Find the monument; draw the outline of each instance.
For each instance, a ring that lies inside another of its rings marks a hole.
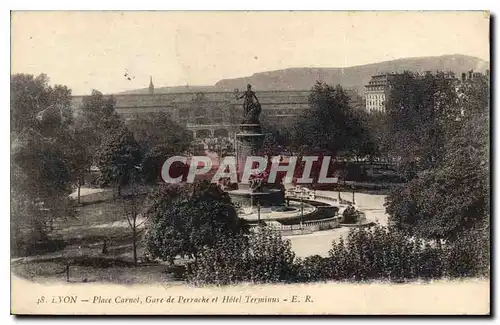
[[[237,170],[239,182],[237,190],[233,190],[228,192],[234,202],[239,204],[242,208],[251,211],[257,207],[269,208],[273,206],[284,204],[284,190],[265,183],[261,174],[253,178],[252,177],[248,185],[241,182],[241,181],[246,160],[248,156],[257,155],[263,144],[264,136],[259,120],[259,116],[261,112],[261,106],[255,93],[248,84],[245,92],[241,96],[237,95],[237,99],[244,99],[243,105],[244,117],[239,127],[239,131],[236,135],[238,148],[237,153]]]
[[[244,165],[248,156],[255,155],[262,147],[264,136],[259,120],[259,116],[261,112],[261,106],[254,91],[251,90],[251,84],[247,85],[247,89],[238,99],[244,98],[243,108],[244,112],[244,117],[239,127],[239,131],[236,135],[239,147],[237,160],[238,173],[241,179]]]

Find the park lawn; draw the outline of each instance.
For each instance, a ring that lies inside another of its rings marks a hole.
[[[180,267],[172,268],[160,263],[148,263],[140,264],[135,267],[131,261],[115,260],[111,258],[101,258],[86,257],[78,259],[72,259],[72,263],[70,267],[69,278],[69,283],[90,283],[94,282],[103,283],[126,284],[176,283],[181,283]],[[35,282],[56,281],[66,282],[66,262],[71,259],[64,258],[57,258],[49,260],[22,262],[14,262],[11,266],[11,271],[16,275]],[[109,263],[103,262],[108,259]]]
[[[12,271],[22,277],[35,280],[54,279],[66,280],[65,268],[69,262],[70,266],[70,281],[79,282],[83,281],[88,282],[94,281],[120,283],[148,283],[156,281],[166,281],[172,277],[165,273],[166,266],[161,264],[141,264],[137,267],[133,267],[132,248],[132,233],[123,215],[123,210],[118,201],[110,201],[85,205],[77,208],[76,216],[54,223],[54,230],[49,234],[49,241],[32,246],[29,256],[17,258],[13,258],[11,263]],[[138,254],[140,260],[143,255],[143,249],[140,244],[141,235],[139,239]],[[103,254],[104,241],[106,241],[107,253]]]
[[[86,205],[77,208],[75,216],[69,217],[65,220],[59,220],[53,224],[53,229],[49,234],[49,240],[38,243],[32,243],[28,249],[28,256],[38,256],[38,257],[59,255],[74,256],[90,254],[94,256],[96,252],[100,252],[105,240],[110,254],[119,255],[119,252],[115,252],[117,246],[131,245],[132,241],[132,234],[124,215],[123,210],[118,201],[110,201]]]

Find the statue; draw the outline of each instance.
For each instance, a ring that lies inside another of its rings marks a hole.
[[[259,117],[261,110],[261,106],[256,96],[254,91],[251,90],[251,84],[247,84],[247,90],[240,96],[236,99],[240,99],[244,98],[243,109],[244,107],[244,119],[242,124],[259,124]]]

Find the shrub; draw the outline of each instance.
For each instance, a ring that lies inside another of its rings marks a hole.
[[[204,284],[215,284],[220,285],[241,282],[271,283],[295,280],[294,256],[289,240],[282,240],[280,233],[265,227],[261,227],[248,235],[240,234],[236,236],[221,236],[213,247],[207,247],[200,251],[199,258],[194,262],[188,264],[186,277],[189,282],[199,285]]]
[[[346,208],[343,213],[343,223],[351,223],[349,224],[355,223],[357,222],[359,218],[359,214],[355,209],[354,207],[350,206]]]
[[[157,258],[171,262],[179,255],[198,257],[200,251],[207,247],[213,247],[219,238],[224,235],[233,236],[246,231],[247,227],[245,221],[239,218],[235,208],[228,195],[215,185],[207,182],[201,182],[184,189],[169,188],[155,191],[149,196],[145,215],[148,219],[147,230],[144,240],[147,255],[152,258]]]
[[[353,281],[386,280],[398,282],[414,279],[436,279],[444,277],[467,277],[488,275],[489,266],[489,248],[486,234],[470,233],[464,234],[459,240],[446,242],[426,241],[380,226],[376,226],[371,229],[363,228],[351,229],[346,239],[341,238],[338,242],[333,242],[328,258],[316,255],[301,259],[295,259],[288,240],[282,240],[279,233],[263,226],[249,236],[227,237],[221,238],[214,247],[204,249],[196,263],[191,263],[188,269],[188,281],[198,284],[210,283],[215,284],[226,284],[240,282],[308,282],[333,280],[338,281]]]
[[[223,285],[246,281],[249,279],[248,260],[247,251],[248,253],[248,238],[241,236],[231,237],[226,236],[218,240],[213,247],[207,247],[202,250],[198,259],[194,262],[188,263],[186,269],[186,278],[188,282],[197,285],[208,284]]]
[[[256,232],[249,236],[248,256],[250,257],[250,280],[254,282],[280,282],[289,281],[294,278],[294,268],[293,264],[295,256],[291,248],[291,242],[288,240],[283,240],[280,233],[267,227],[259,227]]]
[[[355,280],[384,279],[394,281],[403,281],[409,279],[433,279],[445,276],[454,277],[477,276],[486,275],[488,267],[488,254],[484,254],[487,246],[478,242],[480,237],[469,235],[460,240],[443,243],[432,241],[423,241],[396,231],[391,231],[381,226],[377,226],[372,229],[361,228],[357,229],[351,229],[345,243],[342,238],[339,242],[334,242],[329,253],[329,273],[328,278],[335,280]]]
[[[328,258],[325,258],[318,255],[314,255],[304,258],[306,259],[298,259],[295,264],[296,280],[298,282],[307,282],[324,281],[328,280],[331,273],[329,268],[330,264]]]
[[[489,253],[490,247],[488,237],[484,232],[469,231],[464,233],[456,240],[450,244],[445,246],[444,252],[445,258],[446,275],[450,277],[486,276],[489,272]]]

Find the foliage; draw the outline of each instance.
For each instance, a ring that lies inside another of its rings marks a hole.
[[[220,285],[238,282],[272,283],[288,281],[295,278],[294,255],[291,249],[290,241],[282,239],[279,233],[268,228],[262,227],[248,235],[228,236],[223,236],[211,247],[204,248],[200,253],[198,260],[188,266],[187,278],[189,282],[196,284],[216,284]]]
[[[390,90],[386,105],[387,121],[389,128],[389,136],[387,140],[393,155],[401,159],[402,170],[408,173],[433,167],[438,165],[442,158],[442,154],[448,130],[452,128],[460,114],[460,110],[457,104],[457,94],[454,87],[454,80],[442,72],[423,75],[406,71],[401,74],[393,75],[389,82]]]
[[[488,263],[480,245],[472,247],[464,244],[465,241],[477,240],[477,235],[472,233],[463,236],[461,241],[456,242],[434,243],[408,236],[396,231],[391,231],[386,228],[377,226],[372,229],[361,228],[351,230],[346,242],[341,241],[333,244],[329,257],[331,270],[330,278],[338,280],[347,279],[357,280],[380,279],[386,279],[396,281],[419,278],[427,279],[431,278],[471,276],[485,275],[485,265]],[[457,272],[455,265],[458,258],[462,260],[464,269]]]
[[[303,259],[299,259],[295,262],[296,276],[296,282],[310,282],[325,281],[331,278],[329,273],[330,267],[329,259],[322,257],[318,255],[313,255],[307,257]]]
[[[248,281],[249,277],[249,262],[247,254],[248,248],[248,238],[242,235],[235,236],[223,236],[219,238],[212,247],[207,247],[202,249],[196,262],[192,262],[187,265],[186,274],[186,278],[188,282],[198,285],[208,284],[223,285]]]
[[[97,156],[96,155],[103,140],[108,135],[121,127],[122,123],[114,109],[115,101],[113,97],[106,97],[98,91],[93,90],[91,95],[83,97],[82,102],[76,111],[74,122],[71,126],[70,130],[65,135],[63,140],[64,150],[68,157],[68,167],[70,170],[72,183],[78,190],[78,203],[80,199],[79,193],[80,187],[84,184],[85,174],[89,171],[91,166],[96,163]],[[72,99],[68,98],[68,106]]]
[[[77,112],[75,127],[75,140],[83,142],[86,147],[86,151],[85,155],[90,158],[85,163],[90,167],[88,164],[98,164],[98,159],[97,154],[102,144],[108,136],[123,127],[123,122],[119,117],[115,110],[116,100],[111,96],[107,97],[97,90],[92,90],[91,95],[83,97],[82,102]]]
[[[112,184],[117,186],[118,193],[120,196],[122,186],[127,184],[132,174],[138,170],[140,170],[141,154],[139,146],[131,132],[126,127],[122,127],[114,132],[110,132],[101,145],[97,154],[97,161],[101,174],[101,184],[104,185]]]
[[[324,83],[317,82],[313,88],[309,97],[310,110],[307,110],[305,114],[299,121],[295,127],[293,134],[294,146],[299,147],[305,145],[311,148],[318,148],[324,150],[334,155],[340,155],[348,157],[362,157],[373,154],[374,146],[370,140],[368,131],[364,126],[361,119],[358,115],[349,105],[349,98],[345,91],[338,84],[335,88]]]
[[[386,206],[392,224],[399,229],[426,238],[432,238],[455,239],[465,230],[473,228],[489,218],[489,118],[488,108],[480,106],[486,104],[487,100],[480,101],[474,100],[469,107],[473,108],[454,122],[455,128],[447,131],[448,137],[441,147],[439,164],[418,173],[415,178],[400,188],[394,189],[387,200]],[[478,102],[483,104],[473,105]]]
[[[145,241],[146,249],[150,257],[171,261],[178,255],[198,257],[200,250],[206,247],[212,247],[222,235],[236,235],[246,229],[244,221],[237,216],[237,212],[228,195],[217,186],[208,182],[201,182],[192,185],[188,184],[181,186],[166,186],[153,192],[148,199],[145,216],[148,220]]]
[[[67,137],[67,144],[66,153],[68,157],[68,167],[70,171],[71,179],[73,183],[76,187],[78,192],[77,202],[80,203],[80,188],[84,183],[85,175],[89,170],[92,165],[95,153],[90,150],[89,142],[89,133],[83,129],[75,127],[72,133]]]
[[[260,227],[253,235],[249,237],[249,252],[251,256],[250,279],[253,282],[284,282],[294,278],[293,274],[294,270],[293,263],[295,256],[291,248],[291,242],[288,240],[283,240],[279,232],[266,227]]]
[[[43,74],[36,77],[25,74],[16,74],[11,76],[11,201],[13,207],[11,215],[11,230],[16,234],[13,243],[13,253],[23,253],[19,248],[23,241],[33,241],[45,239],[54,219],[71,216],[73,212],[72,202],[67,197],[71,190],[72,175],[70,166],[73,158],[69,152],[72,144],[68,140],[71,136],[71,130],[73,122],[71,106],[71,91],[64,86],[58,85],[52,87],[48,85],[49,80],[47,76]]]
[[[430,279],[487,276],[489,272],[489,261],[488,246],[484,229],[464,233],[458,241],[438,243],[415,238],[380,226],[371,229],[365,228],[351,229],[345,241],[341,238],[338,242],[333,242],[328,258],[316,255],[301,259],[295,259],[288,240],[282,240],[279,232],[263,227],[247,236],[231,237],[221,237],[213,246],[202,250],[197,261],[189,264],[187,270],[187,281],[198,285],[206,284],[222,285],[243,282],[279,282],[350,281],[386,280],[398,282],[416,279]]]
[[[359,213],[353,206],[349,206],[344,210],[343,215],[343,223],[357,223],[360,217]]]
[[[282,125],[277,125],[269,123],[265,119],[261,122],[263,134],[265,134],[261,150],[263,155],[270,156],[275,156],[280,154],[292,145],[291,139],[292,135],[289,129]]]
[[[115,111],[116,101],[113,96],[105,96],[100,92],[93,89],[91,95],[84,97],[78,111],[77,120],[77,126],[92,135],[92,137],[89,141],[88,145],[95,148],[99,146],[103,139],[112,130],[123,127],[123,123]]]
[[[60,196],[67,195],[71,192],[70,171],[66,163],[67,159],[63,150],[52,141],[42,137],[38,133],[26,132],[16,139],[11,148],[12,170],[11,180],[15,190],[25,193],[31,197],[34,202],[38,200],[43,200]]]
[[[127,128],[132,132],[140,147],[142,154],[143,176],[147,183],[156,183],[161,172],[162,165],[169,157],[177,155],[183,155],[191,151],[193,139],[192,133],[182,126],[173,121],[169,115],[163,112],[157,112],[159,113],[137,114],[127,123]]]
[[[388,120],[388,116],[383,112],[373,111],[369,113],[362,111],[358,111],[361,120],[369,135],[369,140],[364,144],[368,147],[366,151],[369,152],[369,158],[372,160],[377,159],[389,162],[392,161],[393,145],[393,140],[391,137]]]
[[[36,77],[29,74],[13,74],[11,78],[10,105],[11,105],[11,132],[18,135],[27,129],[33,130],[45,136],[51,135],[55,135],[60,129],[65,130],[73,121],[73,114],[71,108],[71,92],[66,86],[58,85],[52,87],[48,85],[49,79],[44,73]]]

